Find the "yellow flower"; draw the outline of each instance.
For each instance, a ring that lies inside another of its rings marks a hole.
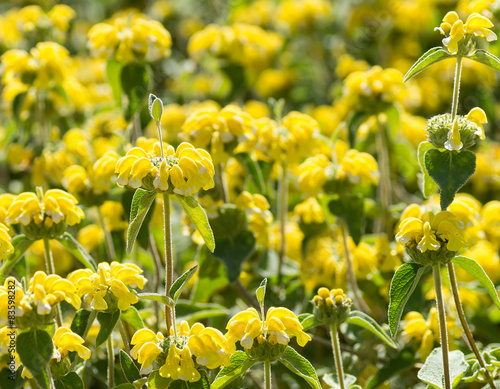
[[[104,233],[98,225],[94,224],[90,224],[79,230],[78,234],[77,239],[87,252],[93,251],[103,242],[104,238]]]
[[[134,147],[127,152],[126,156],[118,160],[115,170],[119,175],[117,181],[118,186],[128,185],[134,188],[138,188],[144,185],[143,179],[147,177],[151,178],[148,189],[158,188],[163,191],[168,190],[181,195],[189,195],[195,193],[201,189],[208,190],[214,186],[214,169],[210,155],[204,150],[200,148],[195,148],[190,144],[185,142],[180,144],[176,150],[170,145],[164,148],[165,154],[162,158],[159,142],[155,142],[151,151],[140,147]]]
[[[325,324],[333,324],[331,323],[341,324],[347,320],[352,302],[350,298],[348,298],[342,289],[334,289],[330,290],[325,287],[320,287],[317,292],[312,301],[314,305],[314,314],[317,320]]]
[[[9,232],[9,228],[3,224],[1,222],[0,225],[0,261],[6,260],[8,255],[12,254],[14,252],[14,248],[11,242],[11,238]]]
[[[20,305],[24,298],[24,292],[20,283],[13,277],[8,277],[5,281],[3,285],[0,285],[0,327],[7,326],[12,327],[12,321],[18,316],[22,316],[25,310],[28,310],[28,307]],[[12,308],[14,308],[14,312],[12,312]],[[11,298],[9,301],[9,294]]]
[[[325,155],[319,154],[321,155],[313,156],[308,158],[298,166],[297,172],[298,176],[298,185],[300,190],[305,193],[313,196],[317,194],[321,191],[323,186],[329,178],[333,178],[334,172],[333,165]]]
[[[82,210],[77,207],[78,202],[73,196],[66,192],[58,189],[52,189],[45,192],[41,201],[35,193],[27,192],[22,193],[15,198],[8,210],[6,221],[8,223],[20,223],[26,226],[32,222],[39,224],[43,222],[50,227],[53,222],[57,224],[64,220],[68,225],[73,225],[79,223],[85,216]]]
[[[89,359],[91,355],[90,351],[87,347],[83,346],[84,340],[77,334],[73,332],[67,327],[59,327],[56,331],[53,337],[54,347],[54,351],[55,357],[58,361],[66,356],[68,352],[77,352],[78,356],[85,360]]]
[[[314,223],[321,223],[325,222],[323,212],[320,205],[315,197],[311,197],[301,203],[297,204],[294,209],[294,213],[300,217],[302,222],[307,224]]]
[[[474,123],[478,127],[478,131],[474,134],[478,135],[481,140],[485,140],[485,135],[484,131],[483,124],[488,123],[487,118],[485,113],[481,108],[475,107],[467,114],[466,119]]]
[[[15,195],[7,193],[5,193],[0,195],[0,223],[6,223],[5,220],[7,218],[8,210],[10,206],[16,197]]]
[[[82,269],[74,271],[68,275],[68,280],[72,281],[76,287],[78,296],[83,297],[84,301],[89,304],[91,309],[98,310],[104,310],[113,309],[115,304],[117,308],[123,311],[128,309],[130,305],[138,302],[138,296],[132,292],[128,289],[137,287],[142,290],[147,279],[141,275],[142,271],[139,267],[133,264],[126,264],[115,262],[110,263],[103,262],[98,265],[98,272],[95,273],[88,269]]]
[[[250,308],[237,314],[230,319],[226,327],[227,330],[226,337],[230,343],[235,343],[240,340],[240,345],[246,349],[252,348],[255,339],[258,339],[259,343],[267,342],[272,345],[278,344],[287,345],[291,336],[296,336],[298,344],[302,347],[312,338],[303,331],[303,328],[295,314],[286,308],[278,307],[280,308],[271,307],[267,312],[265,322],[262,321],[258,312],[254,308]]]
[[[62,181],[64,188],[68,190],[71,194],[77,195],[89,189],[90,185],[89,178],[86,170],[81,166],[77,165],[73,165],[64,170]]]
[[[486,37],[486,40],[489,42],[496,40],[497,38],[496,34],[488,28],[493,27],[493,24],[488,18],[477,13],[472,13],[467,19],[465,25],[465,29],[468,34],[472,34],[481,37]]]
[[[100,211],[101,211],[106,224],[109,231],[123,230],[127,228],[128,224],[125,215],[123,207],[121,203],[117,201],[105,201],[100,207]]]
[[[269,203],[265,197],[259,194],[251,194],[246,191],[241,192],[235,200],[235,205],[239,208],[245,211],[249,224],[249,230],[254,233],[258,243],[267,246],[269,236],[268,229],[273,219],[272,213],[270,211],[270,207]]]
[[[338,173],[339,178],[346,176],[354,183],[360,183],[363,185],[378,184],[380,175],[377,162],[370,154],[358,151],[350,148],[340,162],[341,168]]]

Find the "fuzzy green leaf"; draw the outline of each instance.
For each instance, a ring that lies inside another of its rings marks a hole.
[[[206,214],[204,210],[193,196],[186,196],[176,195],[177,200],[180,202],[184,210],[202,237],[205,243],[211,252],[214,252],[215,246],[215,239]]]
[[[405,263],[397,269],[391,281],[389,294],[390,298],[388,313],[389,326],[391,331],[392,336],[395,336],[404,307],[418,283],[424,271],[425,267],[414,263]]]
[[[124,375],[128,382],[132,384],[135,381],[141,378],[139,370],[132,359],[124,350],[120,350],[120,363],[122,371]]]
[[[112,333],[120,317],[120,310],[116,310],[116,311],[112,313],[104,312],[97,312],[97,319],[100,325],[100,328],[96,338],[96,347],[97,347],[104,343]]]
[[[158,124],[161,120],[163,112],[163,104],[162,100],[157,98],[155,95],[151,94],[149,96],[148,103],[148,107],[150,115]]]
[[[259,286],[256,291],[256,296],[258,301],[261,306],[263,305],[266,291],[267,282],[267,278],[264,278]]]
[[[235,155],[235,156],[238,161],[242,165],[243,165],[248,174],[252,181],[258,193],[265,195],[266,189],[261,169],[257,161],[256,161],[247,153],[239,153]]]
[[[38,329],[38,330],[33,329],[29,331],[20,333],[17,337],[16,342],[16,348],[22,364],[30,371],[38,385],[43,389],[49,389],[48,365],[53,353],[53,345],[52,338],[47,331]]]
[[[294,349],[289,346],[287,346],[286,352],[279,357],[279,361],[291,371],[305,379],[311,387],[317,389],[321,389],[321,384],[318,379],[316,372],[314,368],[309,361],[296,352]]]
[[[304,331],[318,325],[322,323],[318,322],[313,314],[305,313],[304,314],[300,314],[298,317],[299,321],[303,327]]]
[[[55,385],[56,389],[84,389],[84,384],[82,380],[79,375],[75,372],[71,372],[61,377],[61,378],[55,381]]]
[[[158,370],[154,370],[156,371],[151,372],[148,377],[148,389],[167,389],[173,381],[171,378],[167,378],[161,377]]]
[[[148,69],[145,64],[132,63],[128,63],[121,69],[120,80],[123,92],[127,97],[128,102],[124,114],[125,120],[130,121],[133,116],[141,107],[149,91],[150,77]]]
[[[89,321],[91,316],[91,311],[85,309],[81,309],[76,312],[70,327],[71,331],[77,334],[82,337],[84,336],[85,332],[85,331],[89,325]],[[90,325],[92,324],[91,322]]]
[[[347,195],[337,196],[328,203],[328,207],[331,213],[345,220],[349,231],[349,234],[352,238],[355,244],[359,244],[362,236],[364,219],[364,199],[362,195],[358,194],[345,194]]]
[[[222,369],[218,374],[211,386],[211,389],[220,389],[232,382],[236,379],[244,374],[252,365],[256,363],[256,360],[253,360],[248,357],[245,352],[241,351],[236,351],[230,358],[230,365]]]
[[[397,346],[374,319],[362,312],[358,311],[351,311],[347,321],[349,323],[357,325],[363,328],[368,330],[378,337],[388,345],[393,348],[397,349]]]
[[[452,259],[452,262],[458,265],[479,281],[490,295],[498,309],[500,309],[500,301],[498,293],[496,290],[495,286],[479,263],[473,259],[463,256],[457,256]]]
[[[430,197],[438,188],[438,186],[434,180],[430,177],[428,172],[425,166],[424,157],[427,150],[435,148],[430,142],[426,141],[420,143],[417,152],[418,156],[418,160],[422,173],[422,189],[421,187],[423,193],[426,198]]]
[[[483,50],[476,50],[472,55],[465,57],[467,58],[486,65],[498,71],[500,71],[500,59],[487,51]]]
[[[435,389],[444,389],[444,377],[442,353],[441,348],[435,348],[428,357],[423,367],[419,371],[417,375],[419,379],[428,384]],[[462,352],[458,350],[449,352],[449,360],[450,376],[453,388],[457,385],[468,370],[468,365]]]
[[[323,382],[330,388],[337,389],[341,389],[339,382],[338,376],[335,372],[330,374],[325,374],[322,378]],[[353,376],[348,374],[344,374],[344,382],[345,388],[351,388],[355,383],[357,379],[357,378]]]
[[[454,57],[441,47],[434,47],[429,50],[420,57],[412,66],[409,70],[404,77],[404,83],[410,79],[428,67],[442,60]]]
[[[127,323],[136,331],[145,327],[144,323],[137,310],[134,306],[130,306],[129,308],[121,313],[121,319]]]
[[[141,294],[137,294],[138,298],[147,300],[156,301],[161,303],[170,307],[174,307],[174,303],[172,299],[168,296],[163,295],[156,293],[139,293]]]
[[[95,272],[97,272],[97,266],[94,259],[90,256],[75,238],[70,234],[70,233],[66,232],[57,239],[66,249],[68,251],[76,257],[86,268],[90,269]]]
[[[441,191],[440,196],[440,204],[442,209],[445,209],[453,202],[455,195],[458,191],[474,173],[476,165],[476,157],[474,153],[470,151],[454,151],[446,150],[430,149],[425,152],[424,159],[425,166],[430,176],[438,185]]]
[[[184,273],[174,282],[169,291],[169,295],[175,305],[182,291],[185,286],[194,275],[196,273],[198,266],[196,265]]]
[[[133,197],[131,210],[130,215],[130,220],[127,232],[127,245],[126,250],[128,255],[130,255],[132,251],[135,242],[141,228],[143,222],[148,212],[156,197],[157,193],[155,190],[151,191],[147,191],[142,189],[137,189]]]

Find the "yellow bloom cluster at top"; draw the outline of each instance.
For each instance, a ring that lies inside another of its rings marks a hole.
[[[145,15],[131,12],[130,14],[116,17],[105,23],[100,23],[93,26],[88,33],[89,43],[89,48],[96,54],[107,57],[111,57],[121,62],[146,61],[150,62],[170,56],[170,49],[172,42],[170,34],[159,21],[151,20]]]
[[[423,212],[421,208],[415,204],[411,204],[403,213],[396,238],[396,241],[401,244],[417,248],[422,253],[428,250],[438,251],[443,247],[450,251],[456,251],[465,246],[465,242],[463,234],[464,225],[453,212],[446,211],[442,211],[436,214],[432,212]]]
[[[312,301],[314,305],[314,314],[317,320],[326,324],[330,324],[334,323],[341,324],[347,319],[352,302],[350,298],[347,298],[343,290],[341,289],[334,289],[330,290],[325,287],[318,288],[318,293],[314,297]]]
[[[238,23],[231,26],[222,26],[211,24],[195,34],[190,38],[188,46],[188,52],[194,58],[200,58],[207,53],[220,58],[225,58],[236,64],[253,69],[260,70],[266,68],[283,45],[283,39],[278,33],[265,30],[257,26],[248,24]]]
[[[133,189],[147,185],[147,189],[151,190],[155,188],[164,191],[168,190],[181,195],[188,195],[198,192],[201,188],[208,190],[214,186],[214,167],[209,153],[200,148],[196,148],[186,142],[180,144],[176,150],[170,145],[166,145],[162,148],[159,142],[142,141],[138,142],[138,146],[129,150],[126,155],[117,162],[115,172],[119,174],[117,181],[118,186],[130,185]],[[149,182],[144,181],[149,178]]]
[[[472,36],[484,37],[489,42],[496,40],[498,36],[489,28],[493,27],[493,23],[486,17],[477,13],[474,13],[469,16],[464,24],[456,12],[452,11],[446,14],[439,27],[435,28],[442,34],[446,36],[443,40],[443,43],[451,54],[456,54],[459,50],[459,42],[466,46]]]
[[[151,372],[155,360],[159,367],[159,373],[162,377],[192,382],[198,381],[201,376],[196,368],[195,361],[197,365],[205,366],[209,369],[216,369],[222,365],[229,366],[230,362],[229,357],[235,351],[233,345],[227,341],[223,334],[215,328],[205,327],[199,323],[195,323],[191,328],[186,321],[182,321],[178,327],[174,337],[172,332],[167,339],[160,332],[156,334],[148,329],[142,329],[136,332],[132,338],[131,342],[134,346],[131,351],[131,355],[141,364],[141,373]]]
[[[125,264],[117,262],[108,263],[104,261],[98,265],[98,271],[96,274],[89,269],[83,269],[77,270],[69,274],[67,278],[75,284],[77,296],[83,297],[85,302],[89,304],[91,309],[98,310],[114,310],[117,308],[123,311],[128,309],[131,305],[139,301],[137,295],[131,292],[128,287],[142,289],[147,281],[147,279],[141,275],[142,271],[136,264]]]

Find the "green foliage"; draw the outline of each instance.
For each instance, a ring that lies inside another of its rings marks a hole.
[[[126,251],[129,256],[131,254],[133,247],[145,218],[157,195],[157,191],[148,191],[141,189],[137,189],[133,197],[130,215],[130,220],[127,232],[127,242]]]
[[[351,311],[347,320],[348,323],[354,324],[366,329],[372,333],[383,341],[389,346],[396,349],[398,347],[374,319],[364,313],[360,311]]]
[[[149,91],[150,77],[148,69],[145,64],[132,63],[128,63],[121,68],[120,79],[121,85],[123,92],[127,98],[127,102],[126,109],[124,113],[125,120],[130,121],[133,116],[141,107],[144,102]]]
[[[113,59],[110,59],[107,63],[106,72],[107,80],[111,87],[112,91],[116,103],[120,108],[122,105],[122,95],[123,91],[121,83],[121,72],[124,64],[120,62]]]
[[[266,191],[265,183],[263,177],[261,169],[257,161],[256,161],[247,153],[239,153],[235,155],[235,156],[239,163],[243,165],[245,169],[252,181],[258,193],[265,195]]]
[[[128,382],[132,384],[135,381],[141,378],[139,370],[134,363],[132,359],[124,350],[120,350],[120,365],[123,373]]]
[[[328,203],[328,207],[331,213],[341,218],[346,222],[349,233],[356,245],[360,242],[363,233],[364,211],[364,200],[362,194],[353,194],[343,193],[342,195],[336,196]]]
[[[445,59],[451,58],[455,56],[448,53],[444,48],[440,47],[434,47],[429,50],[420,57],[412,66],[409,70],[404,77],[404,83],[416,75],[430,66]]]
[[[158,293],[141,293],[137,296],[141,299],[156,301],[161,303],[170,307],[172,307],[175,305],[172,299],[168,296],[163,295]]]
[[[401,316],[406,303],[410,297],[418,283],[424,271],[425,267],[414,263],[405,263],[397,269],[391,281],[389,294],[390,300],[388,314],[389,326],[393,337],[396,334]]]
[[[97,312],[97,319],[100,325],[100,328],[96,338],[96,347],[97,347],[104,343],[112,333],[117,323],[120,318],[121,310],[117,310],[113,313],[103,312]]]
[[[183,273],[175,282],[174,282],[169,291],[169,295],[172,300],[174,305],[177,303],[178,298],[179,298],[182,291],[185,286],[194,275],[195,274],[198,267],[197,265]]]
[[[261,306],[263,306],[264,302],[265,294],[266,294],[267,278],[264,278],[261,282],[255,293],[258,301]]]
[[[20,333],[17,337],[16,342],[16,349],[22,364],[30,371],[38,385],[43,389],[49,389],[50,385],[49,382],[48,367],[53,351],[53,345],[52,338],[47,331],[39,329],[32,329],[28,331]]]
[[[316,372],[314,368],[309,361],[299,354],[292,348],[288,345],[286,350],[279,358],[280,362],[285,366],[291,371],[303,378],[304,378],[311,387],[317,389],[321,389],[321,385],[318,379]]]
[[[415,358],[414,351],[410,349],[406,348],[398,353],[394,358],[385,363],[383,367],[374,374],[369,380],[366,385],[366,389],[374,389],[400,372],[413,368],[415,363]]]
[[[256,361],[251,359],[242,351],[236,351],[230,358],[230,365],[222,369],[218,374],[215,380],[211,385],[211,389],[221,389],[228,385],[246,372]]]
[[[127,323],[136,331],[145,327],[144,323],[137,310],[134,306],[130,306],[126,311],[122,311],[121,314],[120,319],[126,322]]]
[[[95,272],[97,271],[97,266],[94,260],[71,234],[66,232],[57,239],[57,240],[72,254],[87,268]]]
[[[456,193],[467,181],[471,177],[475,170],[476,164],[476,157],[474,153],[470,151],[455,151],[434,149],[430,149],[425,152],[424,159],[425,166],[429,175],[438,185],[440,189],[440,204],[443,211],[452,203]]]
[[[151,372],[148,377],[148,388],[151,389],[167,389],[173,381],[172,379],[168,378],[161,377],[158,370],[154,370],[156,371]]]
[[[444,389],[444,377],[442,353],[441,348],[435,348],[428,357],[423,367],[418,371],[418,378],[424,382],[430,385],[430,387],[437,389]],[[453,388],[457,385],[468,370],[468,365],[462,352],[458,350],[449,352],[449,358],[450,376]]]
[[[197,321],[209,318],[222,317],[227,315],[229,310],[226,308],[224,306],[212,303],[193,303],[189,301],[185,300],[179,300],[176,305],[176,313],[178,321],[186,320],[193,321]]]
[[[87,328],[93,323],[89,323],[91,316],[93,316],[91,311],[85,309],[81,309],[76,312],[70,327],[71,331],[72,331],[83,337]]]
[[[477,62],[484,64],[498,71],[500,71],[500,59],[494,55],[485,50],[484,50],[478,49],[480,50],[476,50],[473,54],[466,57]]]
[[[157,98],[155,95],[151,94],[149,96],[148,103],[148,107],[150,116],[154,119],[157,124],[159,124],[160,123],[163,112],[163,104],[162,100]]]
[[[205,212],[196,199],[192,196],[186,196],[176,195],[175,197],[180,203],[191,221],[195,226],[197,230],[202,237],[205,243],[211,252],[214,252],[215,246],[215,242],[213,233],[207,217]]]
[[[56,389],[84,389],[84,384],[82,380],[79,375],[75,372],[71,372],[54,381]]]
[[[3,281],[21,258],[24,254],[34,242],[25,236],[21,234],[14,237],[11,242],[14,247],[14,253],[12,253],[4,263],[0,270],[0,281]]]
[[[323,382],[330,388],[337,389],[341,389],[338,376],[336,373],[330,373],[332,374],[327,374],[322,377]],[[352,388],[355,383],[357,379],[357,378],[353,376],[348,374],[344,374],[344,382],[345,388]]]
[[[430,177],[424,162],[424,158],[426,151],[435,148],[430,142],[426,141],[425,142],[421,142],[418,148],[417,155],[418,153],[418,160],[422,173],[421,180],[422,178],[422,184],[421,186],[422,192],[426,198],[430,197],[438,188],[438,186],[434,180]]]
[[[227,276],[227,271],[225,265],[220,261],[208,254],[208,250],[203,248],[200,253],[199,260],[199,269],[196,283],[192,298],[194,302],[198,302],[207,301],[213,292],[225,286],[229,283]]]

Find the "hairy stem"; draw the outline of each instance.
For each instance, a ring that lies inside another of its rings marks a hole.
[[[114,355],[113,342],[112,335],[111,333],[107,340],[107,344],[108,364],[108,388],[112,388],[115,386],[114,383]]]
[[[339,385],[341,389],[345,389],[344,376],[341,352],[337,329],[337,324],[330,324],[330,332],[332,344],[333,354],[335,362],[336,371]]]
[[[457,59],[454,79],[453,96],[451,112],[452,118],[452,123],[457,113],[458,107],[459,96],[462,66],[462,57],[457,55]]]
[[[98,220],[100,227],[104,234],[104,237],[106,249],[106,253],[108,258],[108,262],[112,262],[115,258],[115,250],[111,234],[108,228],[107,227],[106,223],[99,206],[96,206],[97,213],[98,217]]]
[[[288,209],[288,191],[287,168],[286,163],[282,163],[281,168],[281,175],[279,180],[278,193],[278,209],[280,228],[280,245],[279,252],[278,275],[278,286],[281,286],[282,282],[282,270],[284,259],[286,255],[287,244],[286,239],[286,225]]]
[[[496,389],[496,385],[494,383],[489,371],[486,369],[486,365],[484,360],[475,342],[467,322],[466,319],[461,302],[456,278],[453,264],[450,261],[447,265],[450,280],[450,284],[453,295],[456,308],[462,327],[467,338],[468,342],[476,357],[481,367],[484,368],[485,377],[489,385],[492,389]]]
[[[385,232],[389,242],[392,238],[392,227],[390,210],[392,189],[388,144],[386,130],[386,125],[381,122],[377,115],[378,130],[376,146],[377,145],[378,162],[380,170],[380,181],[378,189],[380,202],[382,206],[383,216],[380,220],[377,226],[377,232]]]
[[[52,255],[50,247],[50,242],[48,238],[43,239],[44,243],[45,261],[47,273],[47,275],[55,274],[55,269]],[[61,327],[63,323],[61,309],[60,310],[60,305],[61,304],[57,303],[54,307],[56,313],[55,317],[57,325],[57,327]]]
[[[364,311],[372,316],[372,312],[364,300],[358,287],[354,270],[353,262],[351,253],[348,242],[348,238],[349,238],[345,221],[342,218],[340,221],[340,226],[342,234],[342,240],[344,251],[345,259],[346,257],[347,270],[349,278],[349,282],[355,296],[357,302]]]
[[[166,269],[165,284],[165,295],[168,296],[171,287],[173,283],[173,270],[174,262],[173,264],[172,241],[170,213],[170,201],[169,194],[163,191],[164,228],[165,239],[165,265]],[[175,337],[176,331],[175,326],[174,310],[165,305],[165,316],[166,320],[167,334],[170,334],[171,328]]]
[[[440,268],[440,264],[435,264],[437,265],[433,265],[433,273],[437,307],[440,331],[440,339],[442,351],[444,377],[445,389],[452,389],[451,383],[449,366],[448,343],[447,329],[446,320],[446,316],[443,297],[442,288],[442,284]]]
[[[130,342],[125,331],[125,330],[122,319],[120,319],[118,323],[119,330],[121,338],[125,348],[125,350],[129,355],[130,353]]]
[[[267,360],[265,361],[264,362],[264,376],[265,388],[267,389],[271,389],[272,386],[271,385],[272,382],[271,377],[271,369],[270,362],[271,361]]]

